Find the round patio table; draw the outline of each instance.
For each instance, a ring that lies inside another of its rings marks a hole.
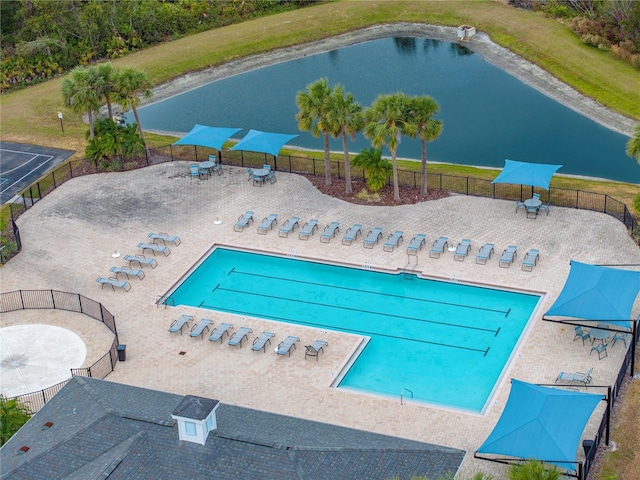
[[[533,207],[537,208],[541,206],[542,202],[540,199],[536,198],[530,198],[526,200],[525,199],[524,203],[526,207]]]
[[[595,343],[597,339],[600,343],[604,343],[604,340],[609,338],[610,334],[610,331],[597,328],[592,328],[589,332],[591,337]]]
[[[208,170],[211,174],[211,169],[215,166],[215,162],[213,161],[205,161],[203,162],[199,162],[199,168]]]

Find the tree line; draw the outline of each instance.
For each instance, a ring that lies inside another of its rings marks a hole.
[[[40,82],[70,70],[79,65],[86,65],[100,60],[117,58],[127,54],[165,41],[258,17],[302,7],[313,2],[307,0],[107,0],[0,0],[1,52],[1,87],[4,91]]]

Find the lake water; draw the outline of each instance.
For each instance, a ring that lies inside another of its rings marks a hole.
[[[558,103],[484,60],[481,56],[455,43],[412,37],[397,37],[374,40],[274,65],[224,79],[138,109],[144,129],[187,133],[196,123],[210,126],[244,128],[236,137],[241,138],[250,128],[272,132],[301,134],[289,144],[319,150],[323,148],[322,140],[297,129],[295,95],[310,83],[326,75],[331,84],[342,83],[364,108],[380,94],[400,91],[410,95],[431,95],[442,107],[437,117],[444,122],[443,134],[427,146],[428,161],[495,167],[502,168],[505,158],[513,160],[564,165],[558,173],[592,176],[640,184],[640,164],[625,155],[626,136],[610,130]],[[403,137],[398,152],[399,157],[420,159],[419,141]],[[360,135],[349,146],[350,151],[357,152],[371,144]],[[331,150],[342,151],[341,142],[336,140],[332,142]],[[126,121],[134,121],[130,112]]]

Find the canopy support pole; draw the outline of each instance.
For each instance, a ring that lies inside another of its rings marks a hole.
[[[606,430],[605,443],[608,447],[609,444],[610,436],[610,430],[611,408],[611,401],[612,387],[608,385],[607,390],[607,398],[606,419],[607,425]]]
[[[630,369],[630,376],[632,377],[634,376],[635,368],[636,343],[637,341],[637,328],[638,322],[637,320],[633,322],[632,335],[632,340],[631,338],[632,346],[632,351]],[[639,318],[640,320],[640,316],[639,314]]]

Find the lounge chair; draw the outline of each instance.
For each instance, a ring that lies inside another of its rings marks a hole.
[[[281,342],[275,350],[277,355],[286,355],[290,356],[291,348],[295,348],[295,343],[299,341],[299,337],[293,336],[288,336],[285,340]]]
[[[360,236],[362,227],[360,224],[355,224],[349,228],[344,235],[342,239],[342,245],[351,245],[354,240],[357,240],[358,236]]]
[[[167,256],[171,253],[168,247],[164,246],[161,246],[154,243],[139,243],[137,248],[141,248],[144,254],[145,251],[148,250],[152,251],[155,257],[156,252],[162,253],[166,256]]]
[[[523,261],[522,266],[522,270],[528,271],[532,271],[533,267],[536,265],[539,260],[539,250],[535,249],[530,249],[526,255]]]
[[[323,348],[329,344],[325,341],[321,340],[316,340],[313,345],[309,345],[305,346],[305,361],[308,356],[315,357],[318,361],[319,354],[322,350],[323,353]]]
[[[454,253],[454,260],[459,261],[463,261],[469,253],[471,246],[471,241],[468,239],[463,239],[458,245],[456,250]]]
[[[592,379],[591,374],[594,368],[590,368],[587,373],[577,372],[573,373],[567,372],[560,372],[555,380],[556,384],[559,380],[571,383],[575,382],[582,383],[586,385],[591,383]]]
[[[178,236],[171,235],[164,233],[149,233],[148,236],[151,239],[156,243],[157,240],[161,240],[166,246],[166,242],[170,242],[175,244],[174,245],[178,246],[181,242]]]
[[[592,347],[591,351],[590,349],[590,355],[594,350],[598,353],[599,360],[608,356],[607,347],[608,347],[608,343],[602,343]]]
[[[129,262],[130,267],[132,263],[137,263],[141,267],[145,265],[151,266],[152,269],[157,267],[157,262],[155,258],[148,258],[143,255],[125,255],[124,260]]]
[[[584,331],[580,325],[574,327],[575,335],[573,340],[578,339],[578,338],[582,339],[583,345],[584,346],[586,340],[591,338],[590,335],[589,331]]]
[[[374,245],[377,244],[382,237],[382,228],[376,227],[370,231],[367,236],[364,240],[363,247],[368,248],[373,248]]]
[[[115,277],[111,277],[107,278],[103,277],[98,277],[97,282],[101,284],[101,289],[106,285],[110,286],[115,292],[115,287],[120,288],[127,292],[131,289],[131,285],[126,281],[120,281]]]
[[[186,325],[188,328],[188,323],[194,319],[194,317],[190,315],[183,314],[177,319],[172,322],[168,331],[171,333],[180,332],[182,336],[182,330]]]
[[[407,248],[407,255],[417,255],[418,251],[421,250],[426,243],[426,238],[425,234],[416,234],[410,242]]]
[[[525,203],[516,199],[515,202],[515,211],[516,215],[518,211],[520,209],[526,210],[526,206]]]
[[[228,345],[233,346],[238,346],[242,347],[242,342],[248,339],[248,333],[252,333],[252,329],[247,327],[242,327],[236,331],[231,337],[228,341]]]
[[[478,254],[476,257],[476,263],[481,264],[486,264],[487,260],[490,259],[494,251],[494,244],[490,243],[485,243],[480,249]]]
[[[499,266],[502,268],[509,268],[511,264],[517,255],[517,246],[508,246],[503,252],[501,257],[499,261]]]
[[[435,240],[429,254],[433,258],[439,258],[448,244],[448,237],[440,237],[436,240]]]
[[[229,335],[229,330],[233,328],[233,325],[228,323],[221,323],[212,333],[209,338],[210,341],[217,341],[219,340],[222,344],[222,340],[225,334]]]
[[[326,225],[320,237],[320,241],[324,243],[330,243],[331,238],[335,237],[335,235],[339,230],[339,222],[331,222],[330,224]]]
[[[303,240],[307,240],[318,228],[318,220],[312,218],[310,221],[304,224],[302,228],[299,232],[299,239]]]
[[[261,225],[258,226],[257,231],[258,234],[262,234],[266,235],[268,231],[268,230],[272,229],[274,224],[277,224],[277,214],[271,214],[269,215],[263,219]]]
[[[288,234],[295,230],[295,226],[299,226],[299,218],[297,217],[290,217],[285,223],[279,230],[278,236],[283,237],[288,237]]]
[[[138,277],[140,279],[144,279],[145,275],[142,269],[133,269],[130,267],[124,266],[122,267],[112,267],[111,272],[115,273],[117,279],[119,274],[125,274],[128,281],[130,275]]]
[[[253,218],[254,212],[250,211],[248,211],[242,215],[238,218],[238,220],[234,226],[234,231],[241,232],[249,223],[253,222]]]
[[[255,338],[252,345],[251,349],[255,351],[261,351],[265,352],[267,343],[271,344],[271,338],[275,337],[273,332],[263,332],[260,336]]]
[[[208,332],[210,324],[213,324],[213,320],[202,318],[197,324],[192,327],[190,332],[190,336],[195,338],[199,336],[203,339],[204,331],[207,330]]]
[[[392,251],[402,242],[403,238],[403,232],[397,230],[389,235],[389,236],[383,247],[383,251]]]

